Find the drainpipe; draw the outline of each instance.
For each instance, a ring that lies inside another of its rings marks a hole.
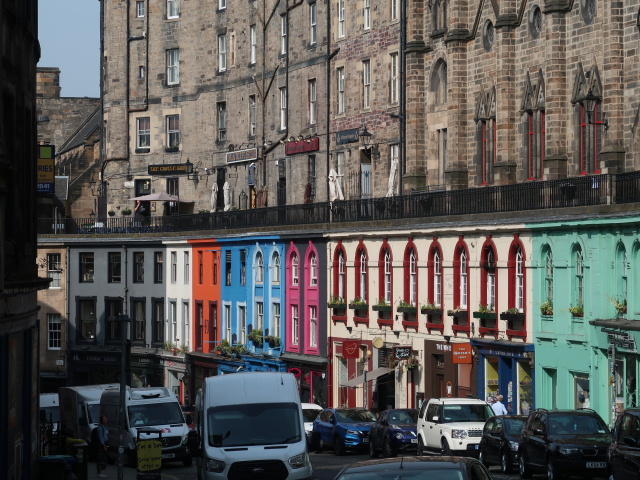
[[[399,169],[400,195],[404,195],[404,176],[406,172],[406,82],[406,75],[405,71],[406,65],[405,55],[406,45],[406,4],[407,0],[401,0],[400,5],[400,95],[400,113],[399,117],[400,135],[400,161]]]

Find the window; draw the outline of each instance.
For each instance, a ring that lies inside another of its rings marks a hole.
[[[394,104],[399,102],[399,77],[398,73],[399,69],[398,58],[398,53],[392,53],[390,57],[390,102]]]
[[[628,297],[628,289],[630,265],[627,252],[621,244],[616,254],[617,272],[616,298],[614,300],[616,305],[616,309],[619,314],[626,313],[626,309]],[[624,311],[621,310],[624,306]]]
[[[291,285],[296,287],[299,283],[299,259],[296,253],[292,255],[291,266]]]
[[[123,303],[122,299],[105,298],[105,313],[106,335],[106,340],[116,340],[121,338],[121,323],[118,317],[123,314]]]
[[[154,343],[164,343],[164,299],[154,298],[152,300],[152,317],[153,339]]]
[[[453,273],[454,277],[453,292],[454,308],[463,310],[467,310],[468,306],[469,283],[468,282],[469,267],[468,262],[468,256],[466,248],[461,239],[456,248],[453,260]]]
[[[177,18],[179,17],[179,0],[167,0],[167,17],[168,19]]]
[[[195,332],[195,349],[202,352],[203,346],[204,322],[203,309],[203,305],[201,301],[195,301],[195,324],[194,328]]]
[[[163,252],[154,252],[154,283],[159,284],[163,283]]]
[[[198,251],[198,282],[201,286],[202,285],[204,281],[204,276],[203,253],[202,251]]]
[[[337,114],[345,114],[345,78],[344,67],[337,68]]]
[[[364,0],[363,18],[364,24],[364,29],[367,30],[371,28],[371,0]]]
[[[417,261],[415,252],[412,248],[409,255],[409,273],[408,277],[409,281],[408,302],[411,305],[416,305],[417,301]]]
[[[443,30],[447,28],[447,0],[433,0],[431,3],[433,27],[434,32],[438,32]]]
[[[318,284],[317,258],[317,256],[313,252],[310,257],[309,264],[310,277],[309,282],[310,287],[316,287]]]
[[[179,49],[171,49],[167,51],[167,84],[170,85],[178,84],[180,80],[179,75]]]
[[[61,314],[56,313],[47,313],[47,328],[48,350],[60,350],[62,346]]]
[[[309,319],[310,323],[309,340],[309,347],[317,347],[317,338],[318,318],[317,313],[318,307],[314,305],[309,307]]]
[[[232,338],[231,337],[231,306],[225,303],[224,307],[224,311],[225,317],[224,316],[225,326],[225,339],[231,342]]]
[[[218,312],[217,303],[210,302],[209,307],[209,338],[216,339],[218,338]]]
[[[287,53],[287,32],[288,28],[287,21],[287,17],[288,16],[285,15],[281,16],[281,35],[280,50],[280,54],[283,55]]]
[[[276,253],[273,258],[272,277],[272,282],[275,284],[280,284],[281,268],[280,256]]]
[[[172,149],[178,149],[180,141],[180,128],[179,115],[168,115],[166,118],[166,133],[167,135],[166,140],[166,144],[167,148]]]
[[[524,309],[524,256],[521,248],[518,246],[515,253],[515,274],[516,278],[515,283],[515,292],[516,296],[515,301],[515,306],[521,313]]]
[[[143,1],[137,1],[136,4],[136,16],[137,18],[141,18],[145,16],[145,2]]]
[[[273,332],[271,332],[272,336],[279,336],[280,334],[281,322],[281,312],[280,303],[274,303],[273,306]]]
[[[61,272],[61,254],[57,253],[51,253],[47,255],[47,276],[51,279],[50,288],[60,288]]]
[[[137,118],[137,123],[136,148],[147,152],[149,151],[150,143],[150,117],[143,117],[141,118]]]
[[[231,252],[226,250],[225,255],[225,285],[227,286],[231,286],[232,280],[232,259]]]
[[[391,0],[390,10],[390,14],[391,20],[397,20],[398,18],[398,0]]]
[[[448,132],[446,128],[436,130],[437,138],[437,156],[439,163],[440,171],[445,171],[448,167],[447,153],[448,149]]]
[[[600,109],[601,104],[600,101],[594,102],[590,110],[586,107],[587,102],[584,100],[579,103],[579,122],[580,130],[579,134],[580,164],[580,174],[600,174],[599,156],[599,152],[602,142],[602,134],[601,130],[602,124]]]
[[[297,345],[299,342],[299,309],[297,304],[291,304],[291,341],[293,345]]]
[[[221,34],[223,35],[218,35],[218,72],[222,72],[226,71],[227,65],[227,41],[226,34]]]
[[[345,38],[345,0],[339,0],[338,3],[338,38]]]
[[[77,304],[77,330],[78,340],[95,341],[96,337],[96,301],[95,297],[90,299],[78,299]]]
[[[577,247],[574,254],[575,265],[574,276],[574,297],[573,302],[575,306],[584,306],[584,262],[583,253],[580,247]]]
[[[434,273],[433,278],[432,302],[435,306],[440,307],[442,306],[442,266],[441,255],[439,249],[434,249],[433,256],[433,269]]]
[[[177,281],[177,252],[172,250],[171,255],[171,283],[176,283]]]
[[[94,254],[86,252],[87,253],[80,253],[79,260],[80,258],[80,283],[93,283],[94,279]]]
[[[263,283],[264,279],[264,264],[263,257],[261,253],[256,254],[256,283]]]
[[[212,261],[213,267],[212,277],[213,279],[213,285],[217,285],[218,283],[218,254],[217,252],[213,252],[213,263]]]
[[[346,300],[346,263],[344,251],[340,250],[338,254],[338,274],[337,291],[337,295],[339,299]]]
[[[281,87],[280,90],[280,130],[287,130],[287,91],[286,87]]]
[[[249,136],[253,137],[256,133],[256,95],[250,95],[249,98]]]
[[[481,182],[483,185],[493,183],[493,167],[496,161],[497,150],[496,147],[496,137],[497,129],[495,119],[491,118],[480,121],[481,133],[481,160],[482,164],[481,177]]]
[[[309,6],[310,33],[310,44],[312,45],[316,44],[317,40],[317,10],[316,3],[311,3]]]
[[[542,110],[532,111],[526,112],[527,130],[527,138],[526,142],[527,156],[527,171],[529,180],[542,179],[544,175],[545,123],[545,112]]]
[[[482,279],[485,288],[481,295],[481,304],[486,306],[490,310],[494,310],[496,303],[495,292],[496,294],[496,265],[495,252],[491,246],[486,246],[483,252],[484,260],[483,270],[481,274]]]
[[[468,266],[466,250],[460,253],[460,302],[459,307],[466,309],[468,306]]]
[[[548,247],[543,257],[545,259],[544,280],[544,293],[546,296],[545,302],[553,303],[553,266],[553,258],[551,250]]]
[[[144,252],[133,252],[133,283],[144,283]]]
[[[240,285],[245,287],[246,283],[246,250],[240,250]]]
[[[254,328],[262,330],[264,326],[264,303],[262,302],[256,302],[256,323]]]
[[[251,25],[250,28],[250,63],[255,65],[257,56],[257,32],[256,25]]]
[[[133,324],[133,341],[139,341],[144,342],[145,339],[146,323],[145,300],[139,299],[132,299],[132,312],[133,316],[132,320]]]
[[[357,277],[357,282],[355,286],[355,296],[366,302],[367,298],[367,256],[363,246],[360,246],[356,251],[354,267]]]
[[[316,92],[316,79],[312,79],[308,81],[308,112],[309,124],[315,124],[316,122],[317,103]]]
[[[239,328],[240,334],[239,343],[243,344],[246,343],[246,327],[247,329],[246,320],[246,306],[239,306],[238,311],[238,317]]]
[[[223,10],[226,9],[227,5],[227,1],[225,0],[218,0],[218,8],[219,10]]]
[[[217,102],[217,114],[218,136],[218,141],[222,142],[226,141],[227,137],[226,133],[227,129],[227,117],[226,102]]]
[[[138,78],[140,79],[144,79],[146,74],[145,71],[145,67],[141,65],[138,68]]]
[[[121,283],[121,266],[122,265],[120,252],[108,252],[108,283]]]
[[[172,339],[175,344],[178,340],[178,328],[177,309],[177,305],[175,301],[169,301],[169,313],[171,325],[172,335]]]
[[[310,186],[310,192],[309,200],[311,201],[315,199],[316,193],[316,155],[308,155],[308,182]]]
[[[434,103],[437,105],[444,105],[447,103],[448,89],[448,75],[447,64],[441,58],[436,64],[431,81],[431,89],[434,95]]]
[[[184,279],[183,283],[187,286],[190,282],[190,263],[189,252],[184,252]]]
[[[366,60],[362,62],[362,86],[363,90],[362,108],[366,109],[370,108],[371,96],[371,81],[370,60]]]
[[[385,248],[384,253],[384,299],[386,304],[391,304],[392,288],[392,270],[391,255],[389,250]]]

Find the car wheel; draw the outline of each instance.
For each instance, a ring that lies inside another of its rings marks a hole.
[[[334,439],[334,454],[338,456],[341,456],[345,454],[346,450],[346,449],[343,443],[337,435]]]
[[[441,441],[441,454],[444,456],[451,456],[452,452],[446,439],[444,437]]]
[[[485,467],[489,467],[488,466],[485,459],[485,455],[483,450],[480,450],[479,453],[478,459]]]
[[[192,465],[193,461],[193,457],[189,456],[185,458],[184,458],[182,462],[184,467],[189,467]]]
[[[519,473],[521,478],[530,478],[532,477],[532,473],[530,468],[526,465],[526,460],[523,454],[521,454],[519,460]]]
[[[558,474],[551,458],[547,458],[547,480],[558,480],[561,476]]]
[[[378,457],[378,454],[376,450],[372,441],[370,441],[369,448],[369,452],[370,458],[372,458],[373,459]]]
[[[422,456],[425,455],[425,448],[421,437],[419,437],[418,440],[416,455],[418,456]]]
[[[502,473],[506,474],[511,472],[511,463],[510,459],[509,454],[508,452],[503,451],[501,455],[500,463],[501,471]]]
[[[397,455],[397,451],[391,446],[391,442],[389,437],[384,438],[383,447],[383,455],[386,457],[396,457]]]

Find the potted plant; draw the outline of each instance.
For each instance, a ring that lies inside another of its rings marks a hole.
[[[111,209],[108,211],[108,215],[112,217],[113,215],[114,217],[116,212],[113,209]]]
[[[459,306],[457,306],[453,309],[451,309],[447,311],[447,315],[453,317],[465,315],[468,311],[466,309]]]
[[[344,309],[346,308],[346,304],[345,300],[341,297],[336,295],[332,295],[328,303],[329,308],[336,309]]]
[[[610,299],[611,302],[616,310],[618,316],[619,315],[626,314],[627,312],[627,300],[626,298],[616,297],[618,298],[614,298]]]
[[[122,215],[131,215],[132,211],[129,207],[125,207],[125,208],[121,210]]]
[[[231,354],[231,346],[227,339],[223,339],[218,345],[216,350],[219,355],[228,356],[232,355]]]
[[[365,300],[360,297],[356,297],[349,303],[349,308],[356,310],[364,310],[368,308],[368,305]]]
[[[505,320],[509,322],[515,322],[513,321],[523,320],[525,315],[523,311],[522,313],[518,308],[510,308],[500,314],[500,319]]]
[[[579,303],[575,306],[570,306],[569,310],[571,314],[575,317],[583,317],[584,313],[583,304]]]
[[[270,348],[275,348],[280,347],[280,338],[277,336],[268,335],[264,337],[264,341],[269,344]]]
[[[427,303],[422,305],[420,308],[422,314],[433,315],[441,314],[442,313],[442,309],[434,304],[435,303],[428,302]]]
[[[400,300],[398,304],[397,311],[403,313],[411,314],[415,314],[416,312],[416,307],[410,304],[404,300]]]
[[[496,319],[496,312],[494,306],[491,304],[485,305],[480,303],[478,311],[473,312],[473,317],[476,318],[485,320]]]
[[[185,354],[189,353],[189,347],[185,345],[182,345],[179,350],[179,351],[181,354]]]
[[[382,311],[387,312],[392,310],[392,305],[388,304],[385,300],[386,299],[380,299],[376,304],[371,307],[375,311]]]
[[[545,316],[553,315],[553,304],[552,300],[547,300],[541,304],[540,309],[542,315],[547,315]]]
[[[261,329],[254,329],[248,334],[248,339],[253,342],[254,346],[260,348],[263,346],[263,330]]]
[[[235,356],[239,356],[245,353],[246,351],[245,347],[242,345],[233,345],[231,348],[231,353],[237,355]]]
[[[416,358],[412,356],[407,359],[405,363],[405,369],[410,371],[416,369],[420,364],[419,360]]]

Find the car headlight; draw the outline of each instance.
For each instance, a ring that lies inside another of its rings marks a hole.
[[[579,449],[578,448],[560,447],[559,450],[560,453],[564,455],[570,455],[579,453]]]
[[[362,433],[360,431],[354,430],[347,430],[346,433],[349,434],[358,436]]]
[[[226,467],[226,463],[220,460],[209,458],[208,457],[206,464],[206,469],[208,472],[219,473],[223,472]]]
[[[188,434],[186,434],[182,436],[182,445],[186,445],[188,440]]]
[[[290,465],[293,469],[297,469],[302,468],[308,466],[310,462],[309,461],[308,453],[304,451],[304,453],[291,457],[288,461]]]
[[[397,432],[395,435],[395,436],[398,440],[402,440],[404,436],[402,432]]]
[[[467,437],[467,431],[465,430],[457,429],[453,429],[451,432],[451,437],[455,439],[463,439]]]
[[[519,447],[519,443],[516,441],[509,441],[510,448],[514,451],[517,451]]]

